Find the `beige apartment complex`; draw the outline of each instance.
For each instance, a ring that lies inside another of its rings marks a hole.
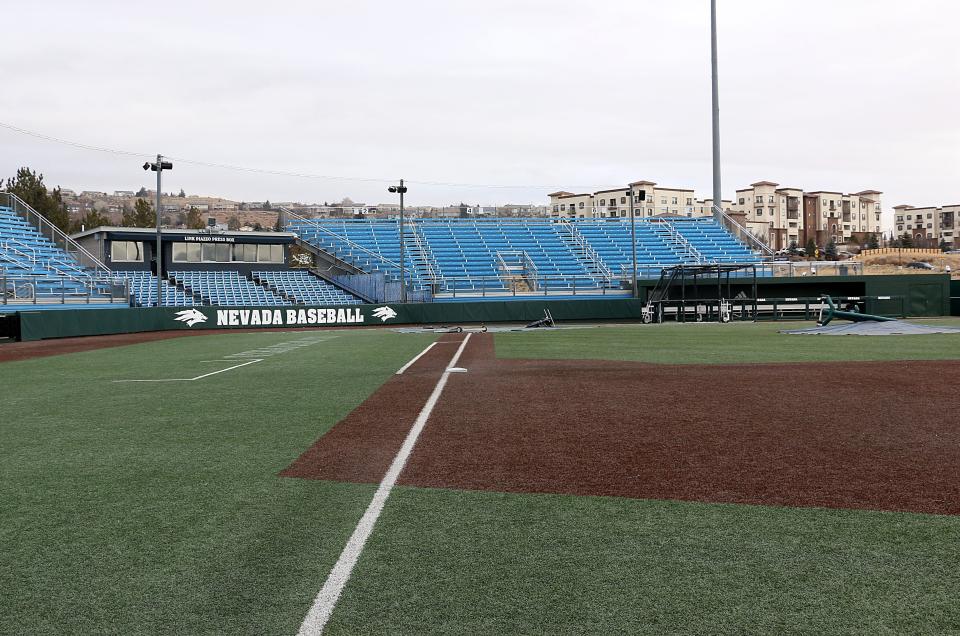
[[[555,217],[573,219],[614,218],[628,218],[632,198],[636,218],[646,218],[665,215],[691,217],[710,216],[712,200],[698,200],[693,189],[659,186],[653,181],[639,180],[621,188],[607,189],[589,193],[574,193],[562,191],[549,194],[551,215]],[[724,201],[725,209],[729,210],[731,202]],[[644,200],[639,199],[643,191]]]
[[[822,247],[832,240],[836,243],[853,242],[866,243],[870,235],[880,233],[880,191],[866,190],[850,194],[824,191],[805,192],[802,188],[782,187],[773,181],[760,181],[737,191],[734,201],[722,200],[723,210],[732,215],[757,237],[776,250],[788,248],[793,244],[801,247],[810,239]],[[629,216],[631,193],[637,218],[661,216],[706,217],[712,215],[712,199],[697,199],[694,189],[658,186],[655,182],[640,180],[619,188],[579,194],[563,191],[549,194],[551,216],[570,219],[621,218]],[[643,202],[638,198],[642,190],[645,196]]]
[[[908,233],[918,246],[931,247],[938,245],[942,241],[952,248],[956,248],[958,244],[958,232],[957,223],[960,218],[960,204],[937,207],[917,207],[906,205],[899,205],[894,207],[894,218],[895,236],[901,236]]]
[[[801,188],[783,187],[774,182],[760,181],[738,191],[733,209],[743,217],[749,230],[775,249],[784,249],[793,244],[801,247],[811,239],[818,245],[822,246],[831,241],[838,243],[852,242],[865,243],[870,234],[880,234],[880,191],[866,190],[851,194],[829,191],[804,192]]]

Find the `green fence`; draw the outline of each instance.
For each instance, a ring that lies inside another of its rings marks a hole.
[[[434,325],[464,323],[527,322],[541,318],[547,308],[558,321],[585,320],[638,320],[651,283],[641,285],[640,299],[550,300],[544,297],[521,301],[493,301],[381,305],[361,305],[346,307],[246,307],[142,308],[98,310],[19,312],[19,335],[21,340],[35,340],[47,338],[186,329],[246,329],[327,326],[373,326],[415,324]],[[951,288],[960,296],[956,280],[952,288],[948,275],[891,276],[771,278],[757,280],[757,295],[768,298],[815,297],[820,295],[872,297],[865,308],[868,313],[917,316],[943,316],[951,312]],[[687,299],[716,297],[716,282],[702,281],[700,290],[692,289]],[[731,295],[751,289],[753,279],[732,281]],[[957,311],[958,298],[952,308]]]
[[[354,327],[417,324],[442,324],[494,322],[529,322],[543,317],[545,308],[549,310],[556,320],[614,320],[639,318],[642,304],[639,300],[619,299],[615,300],[535,301],[492,301],[482,302],[339,306],[335,307],[247,307],[135,308],[125,310],[41,311],[20,313],[20,340],[30,340],[63,337],[172,330],[290,328],[326,326]]]

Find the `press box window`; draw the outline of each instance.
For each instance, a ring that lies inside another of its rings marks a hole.
[[[111,260],[114,262],[143,262],[143,243],[132,241],[111,241]]]

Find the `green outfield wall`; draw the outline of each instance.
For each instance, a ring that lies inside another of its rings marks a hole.
[[[314,327],[363,327],[420,324],[433,325],[466,323],[527,322],[542,318],[546,309],[559,321],[589,320],[594,321],[636,320],[640,317],[643,304],[656,281],[641,281],[639,299],[619,298],[615,299],[551,300],[547,297],[518,301],[495,301],[365,305],[325,307],[221,307],[98,309],[19,312],[16,322],[20,340],[174,330],[248,329]],[[950,314],[951,283],[947,275],[914,275],[909,276],[824,277],[757,279],[757,297],[766,299],[800,297],[815,298],[822,294],[867,297],[865,311],[895,316],[941,316]],[[687,285],[688,299],[716,297],[716,280],[701,280],[697,286]],[[730,284],[731,297],[741,291],[752,296],[752,282],[739,280]]]

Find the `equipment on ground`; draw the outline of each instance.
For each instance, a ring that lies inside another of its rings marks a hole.
[[[548,309],[544,309],[544,318],[537,320],[526,325],[525,328],[533,328],[556,327],[555,322],[552,315]]]
[[[850,303],[846,309],[838,309],[829,295],[825,295],[820,298],[825,302],[821,305],[817,323],[818,326],[825,326],[835,318],[853,321],[854,322],[891,322],[897,320],[894,318],[859,312],[856,303]]]

